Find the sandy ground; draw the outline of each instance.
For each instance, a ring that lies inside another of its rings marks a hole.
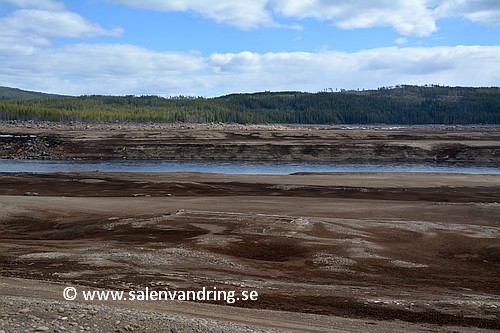
[[[0,174],[0,309],[0,330],[11,332],[34,330],[53,331],[247,332],[280,330],[301,332],[344,331],[362,332],[371,331],[451,331],[464,332],[500,329],[500,177],[491,175],[369,173],[365,174],[301,174],[282,176],[227,175],[196,173],[173,173],[153,174],[92,172],[60,174]],[[229,304],[222,302],[193,302],[117,301],[87,302],[80,298],[71,302],[63,300],[61,291],[66,286],[130,291],[143,289],[198,290],[204,287],[222,290],[258,291],[258,300]]]

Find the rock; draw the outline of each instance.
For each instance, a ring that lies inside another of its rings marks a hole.
[[[129,325],[126,325],[123,327],[125,331],[134,331],[134,328],[133,327]]]
[[[48,331],[50,328],[46,326],[38,326],[35,330],[35,331],[40,332]]]
[[[24,308],[22,309],[21,309],[17,312],[22,313],[27,313],[31,310],[28,308]]]

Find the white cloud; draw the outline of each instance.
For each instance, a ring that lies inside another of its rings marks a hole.
[[[299,1],[281,0],[195,0],[173,1],[151,0],[140,1],[130,0],[109,0],[110,2],[141,8],[165,11],[192,11],[204,17],[245,29],[256,28],[260,26],[277,26],[276,17],[286,17],[298,19],[312,18],[331,21],[335,25],[343,29],[366,28],[377,26],[392,26],[402,35],[427,36],[436,31],[436,26],[432,11],[427,5],[427,0],[407,0],[403,1],[383,0],[368,0],[348,1],[332,0],[328,1],[320,0],[303,0]]]
[[[35,48],[31,47],[24,51],[21,47],[16,50],[18,54],[11,54],[0,60],[7,66],[0,68],[0,76],[6,77],[1,84],[16,87],[33,87],[29,89],[79,95],[82,94],[127,94],[131,93],[146,94],[159,92],[166,93],[174,90],[179,93],[194,81],[193,74],[202,72],[206,66],[204,60],[196,53],[159,52],[131,45],[113,44],[77,44],[56,48]]]
[[[7,52],[21,45],[29,46],[38,45],[50,45],[52,38],[88,38],[106,36],[119,36],[123,34],[123,30],[119,28],[108,30],[103,28],[99,25],[88,21],[76,13],[64,11],[53,11],[34,9],[22,9],[13,12],[8,16],[0,18],[0,25],[2,28],[0,31],[0,50]]]
[[[404,1],[382,0],[338,1],[340,0],[327,1],[317,0],[299,1],[273,0],[274,8],[276,12],[285,16],[301,18],[316,18],[322,20],[331,20],[333,24],[343,29],[366,28],[377,26],[392,26],[401,34],[406,35],[425,36],[429,35],[437,29],[431,12],[426,6],[426,0],[411,0]]]
[[[297,24],[280,24],[276,22],[281,18],[304,19],[311,18],[328,21],[339,28],[348,29],[390,26],[402,35],[422,37],[428,36],[437,31],[436,19],[451,17],[464,17],[480,24],[496,25],[500,23],[500,1],[496,0],[403,0],[399,1],[389,0],[359,0],[355,1],[333,0],[193,0],[179,0],[175,1],[161,0],[107,0],[113,3],[135,7],[161,11],[173,11],[192,12],[203,17],[244,29],[251,29],[266,26],[278,26],[297,27]]]
[[[1,22],[5,30],[9,29],[47,37],[57,37],[86,38],[102,36],[118,36],[123,33],[121,29],[106,30],[97,24],[88,21],[76,13],[63,11],[61,12],[56,12],[44,10],[30,9],[24,9],[13,12],[10,16],[3,18]]]
[[[500,24],[500,2],[497,0],[445,0],[436,10],[436,15],[439,17],[464,17],[472,21],[480,24],[494,26]]]
[[[50,10],[56,11],[65,9],[65,5],[62,1],[46,0],[0,0],[0,3],[6,3],[17,7],[26,8],[32,8]]]
[[[318,91],[328,87],[352,89],[404,84],[419,84],[436,83],[450,85],[479,86],[500,86],[500,63],[500,46],[412,47],[401,48],[397,47],[379,48],[351,53],[325,51],[316,53],[303,52],[259,53],[248,52],[234,53],[215,53],[207,57],[195,53],[161,52],[130,45],[104,44],[79,44],[55,48],[35,48],[31,50],[17,49],[17,55],[4,56],[0,51],[2,85],[67,94],[148,94],[216,96],[233,92],[270,91],[285,90]]]
[[[228,93],[270,90],[287,90],[318,91],[328,87],[349,89],[370,88],[407,83],[412,84],[436,83],[450,85],[483,86],[500,85],[500,46],[412,47],[377,48],[350,53],[330,51],[326,48],[313,52],[256,53],[252,52],[230,53],[215,53],[206,57],[194,52],[162,52],[128,44],[70,44],[60,47],[53,46],[52,40],[58,38],[89,38],[107,36],[119,36],[124,32],[120,29],[107,29],[65,9],[61,1],[0,0],[27,9],[19,9],[0,19],[0,75],[3,85],[66,94],[140,94],[197,95],[214,96]],[[157,10],[194,12],[204,17],[245,29],[277,25],[275,17],[312,18],[329,21],[345,29],[391,25],[403,35],[425,36],[435,31],[435,18],[454,16],[466,17],[480,23],[497,24],[497,1],[469,0],[478,6],[473,8],[464,1],[441,0],[435,10],[430,0],[391,1],[387,0],[330,1],[312,0],[293,1],[277,0],[209,0],[162,1],[158,0],[108,0],[117,3]],[[402,37],[394,41],[400,46],[408,41]]]
[[[137,8],[143,8],[161,11],[193,12],[205,18],[211,19],[220,23],[225,23],[245,30],[252,29],[262,26],[269,26],[276,25],[270,12],[266,10],[267,0],[240,0],[236,1],[222,0],[189,0],[175,1],[153,0],[144,0],[140,1],[132,0],[108,0],[111,2],[125,5]]]
[[[215,71],[215,77],[226,92],[231,91],[294,90],[317,91],[327,87],[347,88],[351,89],[368,88],[405,83],[417,84],[436,83],[451,85],[499,85],[500,77],[494,73],[500,72],[500,65],[497,60],[500,56],[500,47],[477,47],[460,46],[454,47],[419,48],[380,48],[352,53],[334,52],[312,53],[280,53],[256,54],[241,53],[237,54],[212,55],[209,59],[210,65]],[[248,58],[252,59],[252,67],[257,70],[248,72]]]
[[[405,38],[397,38],[395,41],[396,44],[399,45],[407,44],[408,42],[409,41]]]

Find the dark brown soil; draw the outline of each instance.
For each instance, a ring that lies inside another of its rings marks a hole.
[[[258,301],[235,303],[237,307],[280,310],[374,320],[399,320],[409,322],[500,329],[500,286],[498,278],[500,274],[500,179],[486,175],[400,174],[330,174],[275,176],[250,176],[199,174],[109,174],[96,172],[80,174],[0,174],[0,249],[1,275],[126,290],[136,288],[166,286],[180,290],[199,289],[203,286],[237,290],[258,290]],[[38,192],[40,196],[23,196],[25,191]]]
[[[311,174],[303,173],[284,176],[232,175],[194,173],[83,173],[7,174],[0,171],[0,277],[9,282],[0,292],[0,296],[18,295],[31,297],[30,284],[36,285],[38,294],[57,289],[58,283],[126,291],[145,288],[187,290],[216,287],[222,290],[258,290],[258,300],[225,304],[227,311],[239,309],[229,320],[255,324],[264,316],[268,327],[307,331],[305,324],[319,321],[315,331],[330,331],[332,318],[348,317],[345,328],[356,327],[356,331],[378,330],[409,331],[486,328],[500,330],[500,176],[492,175],[376,173]],[[45,159],[258,160],[358,162],[459,162],[495,165],[500,164],[500,128],[496,126],[429,126],[393,127],[375,126],[353,130],[335,126],[192,125],[178,124],[141,125],[21,123],[0,125],[0,158]],[[214,305],[191,304],[178,314],[187,315],[197,306],[200,318],[222,318]],[[137,303],[136,309],[158,309],[162,306]],[[242,308],[281,310],[295,313],[247,310]],[[238,319],[243,311],[254,311],[252,315]]]
[[[320,161],[351,162],[452,162],[479,163],[500,163],[500,126],[410,126],[402,127],[380,126],[367,126],[360,130],[345,129],[341,126],[225,125],[203,124],[180,125],[170,124],[146,125],[122,125],[78,124],[74,125],[21,123],[17,124],[0,124],[0,158],[45,159],[76,159],[185,160]]]

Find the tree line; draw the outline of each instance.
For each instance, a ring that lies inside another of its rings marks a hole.
[[[0,120],[5,121],[44,121],[67,122],[75,121],[88,122],[177,122],[208,123],[213,122],[236,123],[285,123],[316,124],[372,124],[376,123],[397,124],[500,124],[500,87],[462,87],[401,85],[393,87],[383,87],[372,90],[348,90],[312,93],[292,91],[286,92],[265,92],[246,94],[232,94],[214,98],[192,97],[179,96],[171,98],[166,98],[155,96],[113,96],[89,95],[74,97],[49,97],[29,99],[7,100],[0,98]]]

